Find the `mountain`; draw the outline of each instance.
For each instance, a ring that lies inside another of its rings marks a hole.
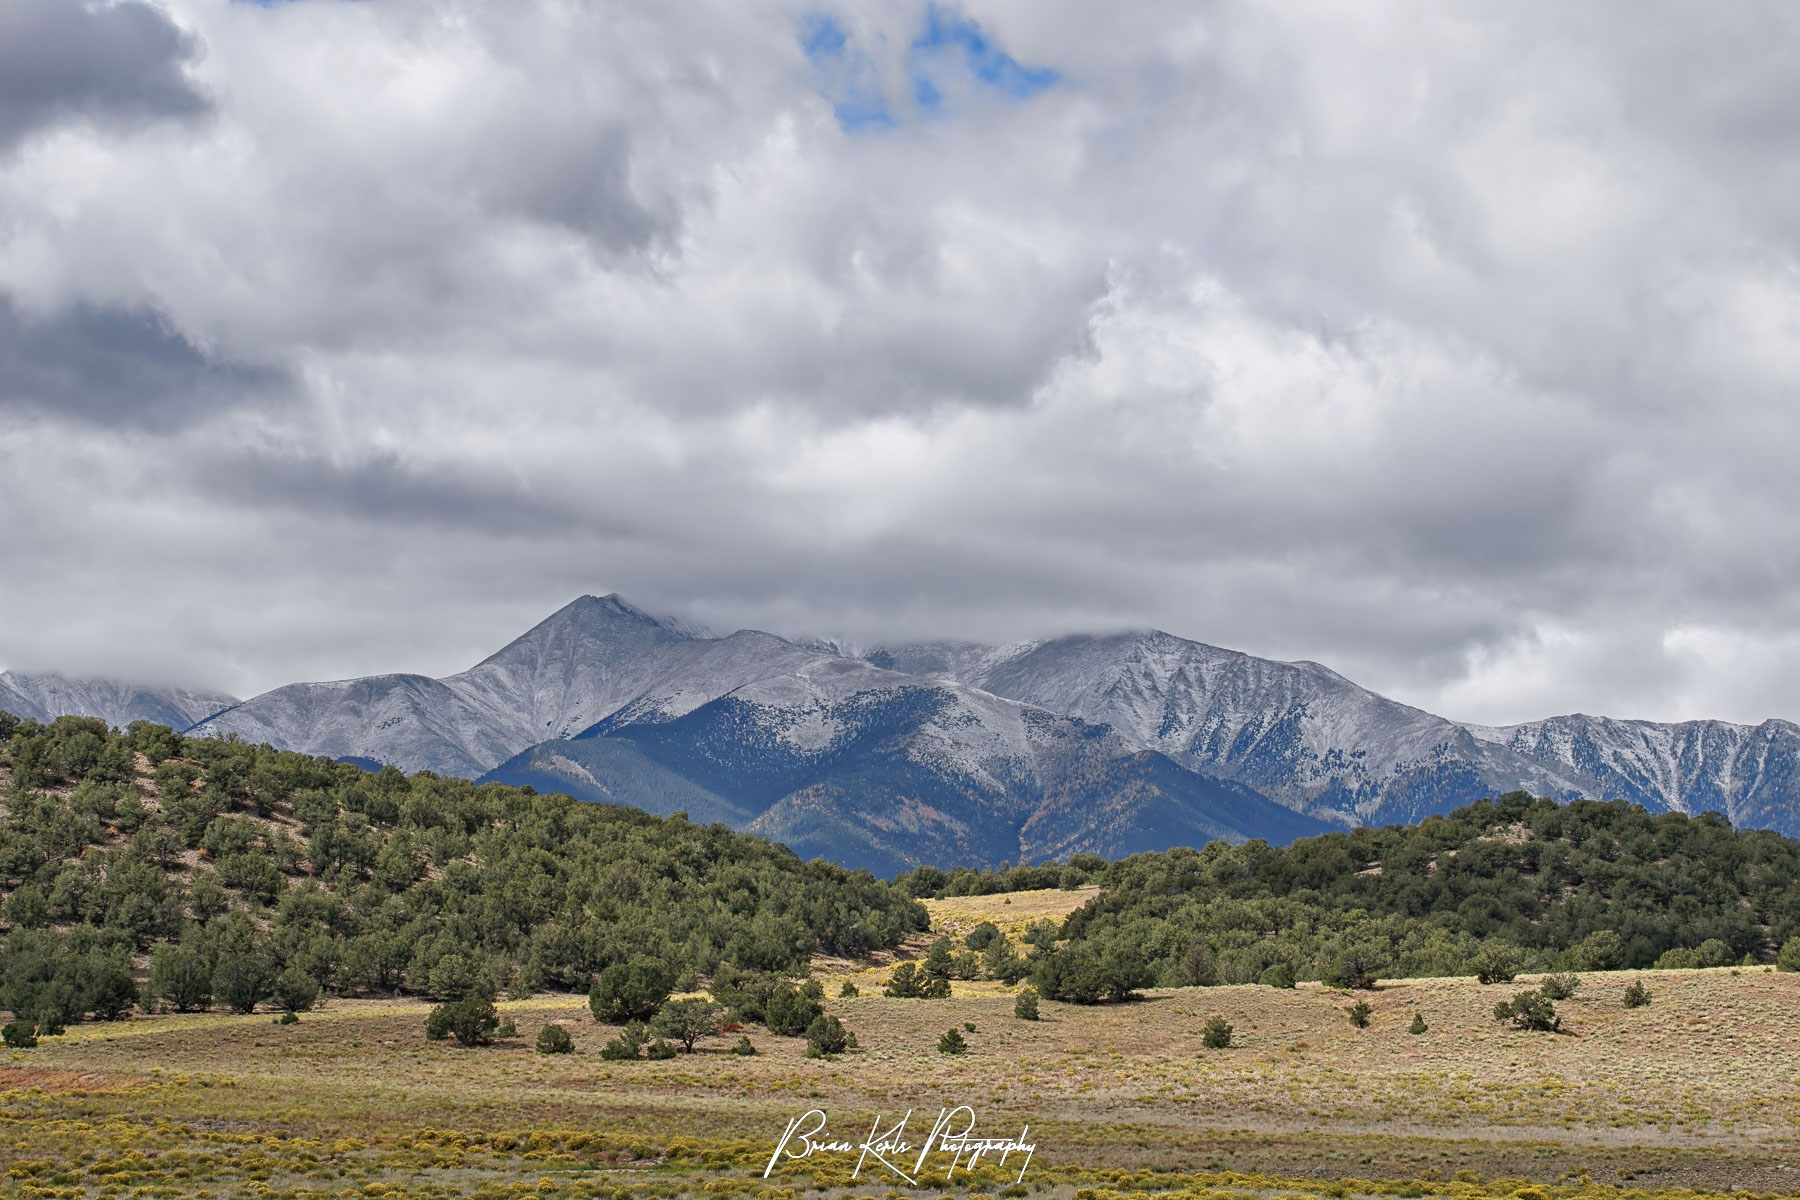
[[[1574,715],[1505,728],[1461,724],[1377,695],[1317,663],[1272,661],[1155,631],[1066,637],[1001,646],[955,641],[864,647],[743,630],[721,637],[609,596],[579,598],[468,671],[438,679],[408,673],[285,686],[196,720],[190,733],[236,735],[312,754],[522,784],[752,829],[809,853],[888,870],[921,862],[990,864],[1089,851],[1114,855],[1220,838],[1284,841],[1324,827],[1408,822],[1514,789],[1559,799],[1624,797],[1653,810],[1721,811],[1735,823],[1800,833],[1800,727],[1780,720],[1753,727],[1708,721],[1669,725]]]
[[[1512,789],[1555,798],[1624,798],[1654,811],[1721,812],[1734,823],[1800,833],[1800,726],[1775,719],[1754,727],[1713,720],[1668,724],[1573,715],[1502,728],[1459,723],[1386,699],[1313,662],[1276,662],[1152,631],[1108,636],[1081,635],[1004,647],[952,641],[880,648],[864,653],[867,661],[961,682],[1053,711],[1108,725],[1198,771],[1237,780],[1295,810],[1347,824],[1408,822]]]
[[[1583,794],[1582,779],[1475,735],[1461,725],[1377,695],[1314,662],[1281,663],[1152,631],[1105,636],[1080,635],[1001,648],[961,643],[933,643],[877,649],[867,659],[961,682],[1051,711],[1110,726],[1145,748],[1155,749],[1188,768],[1236,780],[1285,805],[1342,824],[1412,820],[1485,796],[1518,789],[1556,797]]]
[[[100,717],[120,729],[139,719],[183,729],[238,702],[234,697],[216,693],[196,692],[178,688],[139,686],[101,679],[75,679],[52,673],[6,672],[0,672],[0,710],[46,723],[61,715]]]
[[[888,873],[924,863],[1033,862],[1083,851],[1114,857],[1172,845],[1263,837],[1284,842],[1328,827],[1274,804],[1248,787],[1198,774],[1109,730],[963,686],[910,677],[825,653],[798,665],[776,662],[768,675],[680,713],[657,699],[623,708],[573,739],[542,743],[501,766],[485,779],[689,814],[693,820],[717,820],[782,841],[806,857],[820,856]]]

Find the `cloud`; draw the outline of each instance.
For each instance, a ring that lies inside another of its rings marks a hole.
[[[210,111],[210,101],[193,85],[185,69],[199,54],[198,44],[156,7],[136,0],[89,4],[76,0],[11,0],[0,12],[0,153],[13,148],[34,133],[72,119],[129,127],[154,120],[194,118]]]
[[[707,621],[875,638],[949,634],[994,638],[1145,624],[1271,656],[1315,659],[1400,698],[1469,718],[1515,721],[1569,708],[1664,717],[1800,715],[1800,536],[1791,448],[1800,442],[1800,172],[1795,172],[1791,10],[1602,4],[1144,4],[1130,22],[1073,1],[697,3],[621,10],[480,0],[254,5],[170,0],[170,8],[57,6],[69,21],[147,20],[174,31],[157,58],[189,101],[101,103],[75,66],[51,73],[66,99],[2,119],[15,151],[0,166],[0,502],[18,516],[12,585],[0,594],[0,660],[156,655],[242,693],[304,676],[465,666],[577,592],[612,589]],[[150,112],[180,117],[207,96],[211,118],[120,138]]]

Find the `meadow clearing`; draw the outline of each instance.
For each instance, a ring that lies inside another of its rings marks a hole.
[[[834,1060],[805,1059],[803,1041],[752,1030],[756,1057],[728,1054],[734,1037],[711,1038],[671,1061],[603,1062],[597,1051],[614,1030],[594,1023],[582,997],[544,995],[500,1004],[519,1036],[476,1050],[425,1041],[422,1000],[333,1000],[286,1027],[266,1015],[162,1014],[81,1026],[0,1058],[0,1196],[290,1198],[538,1194],[630,1200],[687,1195],[767,1197],[1039,1194],[1083,1200],[1158,1194],[1199,1198],[1382,1195],[1562,1200],[1682,1189],[1794,1194],[1800,1182],[1800,976],[1754,968],[1593,974],[1560,1010],[1563,1033],[1522,1033],[1494,1021],[1492,1006],[1536,980],[1484,987],[1469,978],[1388,981],[1364,997],[1374,1011],[1365,1029],[1343,1015],[1351,996],[1314,984],[1153,990],[1136,1003],[1082,1007],[1043,1002],[1041,1021],[1015,1019],[1012,991],[997,983],[957,983],[948,1001],[880,997],[886,963],[819,960],[829,1010],[858,1035],[859,1048]],[[823,1155],[761,1175],[787,1119],[824,1108],[834,1136],[860,1138],[878,1114],[916,1113],[910,1129],[922,1136],[941,1107],[973,1106],[981,1136],[1012,1137],[1025,1125],[1038,1148],[1019,1190],[1015,1165],[920,1179],[849,1178],[855,1156]],[[1051,892],[932,901],[933,935],[1056,915],[1087,897]],[[538,1055],[532,1039],[553,1020],[573,1034],[573,1055]],[[1214,1015],[1234,1025],[1230,1049],[1204,1049],[1201,1028]],[[1650,987],[1652,1004],[1626,1010],[1619,996],[1634,978]],[[966,1055],[938,1054],[937,1038],[952,1026],[965,1032]],[[837,998],[846,978],[863,994]]]

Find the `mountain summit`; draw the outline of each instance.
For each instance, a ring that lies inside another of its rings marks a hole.
[[[1625,797],[1654,810],[1721,811],[1733,821],[1800,833],[1800,728],[1780,720],[1753,727],[1706,721],[1670,725],[1571,715],[1502,729],[1460,724],[1380,696],[1316,663],[1273,661],[1156,631],[1065,637],[1004,646],[933,641],[867,649],[742,630],[723,637],[610,596],[579,598],[469,670],[440,679],[407,674],[289,685],[197,719],[192,734],[237,735],[308,753],[519,783],[754,829],[810,853],[886,870],[922,862],[1000,863],[1087,851],[1118,854],[1220,838],[1283,840],[1333,826],[1409,821],[1515,788],[1563,799]]]

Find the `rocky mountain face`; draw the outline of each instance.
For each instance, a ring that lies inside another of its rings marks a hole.
[[[180,729],[187,727],[237,703],[236,698],[223,694],[192,691],[178,688],[138,686],[109,680],[71,678],[52,673],[0,672],[0,710],[46,723],[61,715],[98,717],[120,729],[139,719]]]
[[[582,597],[472,669],[440,680],[408,674],[290,685],[224,709],[229,699],[137,691],[138,700],[58,699],[50,707],[126,720],[139,715],[315,754],[523,784],[751,829],[811,853],[887,871],[919,863],[1034,861],[1085,851],[1114,855],[1220,838],[1282,841],[1335,826],[1408,821],[1515,788],[1562,799],[1623,797],[1655,810],[1721,811],[1735,823],[1800,833],[1800,726],[1776,720],[1755,727],[1708,721],[1671,725],[1570,715],[1503,729],[1460,724],[1376,695],[1316,663],[1270,661],[1157,632],[1069,637],[1004,646],[948,641],[862,649],[743,630],[722,638],[609,597]],[[0,705],[31,716],[49,711],[42,700],[16,701],[0,689]]]

